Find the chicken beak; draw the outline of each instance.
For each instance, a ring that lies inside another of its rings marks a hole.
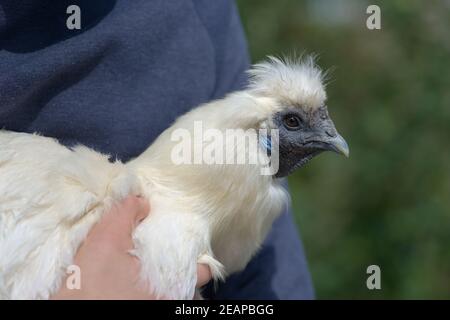
[[[339,154],[341,154],[348,158],[349,156],[349,148],[347,143],[341,135],[337,134],[336,135],[336,136],[330,138],[325,142],[327,146],[328,146],[330,151],[333,151]]]

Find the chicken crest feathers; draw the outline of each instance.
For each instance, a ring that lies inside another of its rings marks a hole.
[[[256,64],[248,71],[250,78],[248,89],[252,92],[261,95],[275,97],[283,104],[300,105],[305,108],[315,109],[324,104],[326,100],[325,84],[327,73],[321,70],[316,64],[314,56],[310,55],[303,57],[280,57],[269,56],[267,60]]]

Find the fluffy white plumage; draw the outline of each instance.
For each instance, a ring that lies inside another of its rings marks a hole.
[[[268,62],[257,65],[250,71],[252,82],[248,89],[230,94],[223,99],[200,106],[181,117],[156,140],[142,155],[127,163],[109,162],[108,157],[82,146],[68,149],[53,139],[37,135],[0,131],[0,299],[46,299],[58,289],[79,246],[92,226],[109,206],[129,194],[144,195],[151,201],[151,213],[134,232],[135,254],[142,263],[142,281],[150,286],[149,290],[169,298],[191,299],[194,294],[196,279],[196,262],[208,263],[215,279],[244,268],[265,237],[273,221],[282,209],[288,198],[278,179],[260,174],[258,165],[174,165],[170,158],[175,142],[171,141],[171,133],[178,127],[192,131],[194,121],[202,119],[204,129],[254,128],[271,127],[271,116],[284,108],[286,101],[293,101],[298,105],[306,105],[310,108],[317,108],[323,104],[326,97],[322,81],[322,74],[311,60],[287,62],[273,58]]]

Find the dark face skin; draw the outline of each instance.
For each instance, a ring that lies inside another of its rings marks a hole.
[[[299,108],[291,108],[275,114],[273,121],[275,125],[279,130],[279,169],[275,176],[278,177],[285,177],[304,165],[315,156],[324,151],[333,151],[348,156],[349,152],[348,146],[344,139],[338,134],[332,121],[329,117],[326,106],[323,106],[312,111],[306,112]]]

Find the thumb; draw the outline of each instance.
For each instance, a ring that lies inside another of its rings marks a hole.
[[[91,229],[87,237],[87,241],[93,241],[105,245],[112,246],[123,251],[127,251],[133,247],[132,238],[131,236],[135,227],[149,214],[150,207],[148,202],[145,198],[133,196],[129,196],[121,202],[112,206]]]
[[[150,207],[148,200],[142,197],[138,196],[129,196],[120,204],[123,206],[122,210],[119,210],[124,219],[128,220],[130,225],[133,229],[143,220],[147,217],[149,213]]]
[[[116,204],[107,212],[105,214],[97,224],[96,229],[101,231],[103,234],[120,241],[127,239],[131,241],[131,235],[135,227],[144,219],[148,216],[150,207],[148,202],[144,197],[128,196],[121,202]]]

